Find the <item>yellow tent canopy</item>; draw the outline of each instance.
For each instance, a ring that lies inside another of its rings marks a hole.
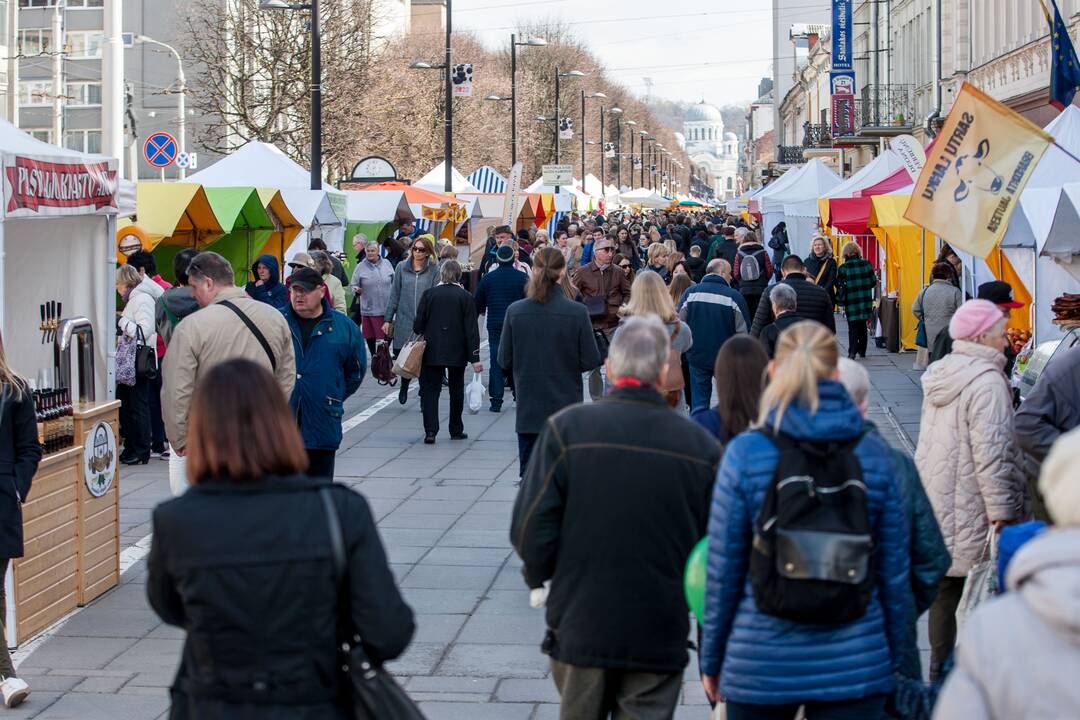
[[[872,203],[869,227],[885,248],[885,293],[897,292],[900,320],[900,346],[905,349],[916,349],[917,320],[912,313],[911,309],[915,299],[923,287],[936,254],[936,238],[903,217],[910,195],[878,195],[871,198]]]
[[[142,230],[150,241],[150,250],[160,244],[194,247],[206,244],[221,236],[224,232],[201,185],[180,183],[139,182],[136,187],[136,220],[134,225]]]
[[[290,210],[278,190],[270,188],[257,188],[256,191],[274,227],[273,233],[262,248],[262,253],[274,255],[279,260],[279,267],[284,267],[284,251],[289,247],[298,234],[304,230],[303,226]]]

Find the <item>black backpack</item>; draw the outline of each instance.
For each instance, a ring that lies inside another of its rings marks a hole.
[[[867,491],[860,463],[854,451],[862,436],[850,441],[814,443],[796,440],[782,433],[766,432],[781,454],[755,525],[750,565],[751,586],[758,609],[767,614],[803,623],[824,624],[846,623],[862,617],[869,603],[876,580],[872,560],[873,546]]]

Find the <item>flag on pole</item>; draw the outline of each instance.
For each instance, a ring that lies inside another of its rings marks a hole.
[[[946,240],[952,245],[984,259],[998,243],[1005,232],[1020,194],[1053,138],[1040,128],[969,84],[964,83],[918,178],[905,213],[907,219]]]
[[[1039,0],[1050,28],[1053,55],[1052,59],[1050,93],[1051,104],[1061,110],[1072,104],[1077,88],[1080,84],[1080,62],[1065,23],[1056,4],[1056,0],[1050,0],[1053,10],[1052,17],[1044,0]]]

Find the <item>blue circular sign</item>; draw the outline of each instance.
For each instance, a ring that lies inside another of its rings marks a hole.
[[[175,138],[167,132],[155,132],[148,137],[144,144],[144,157],[151,166],[158,168],[164,168],[174,163],[179,152],[179,147]]]

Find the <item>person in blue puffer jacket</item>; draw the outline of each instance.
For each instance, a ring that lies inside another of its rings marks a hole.
[[[753,527],[778,463],[779,451],[767,435],[753,430],[740,434],[727,447],[715,486],[710,517],[705,611],[701,655],[702,681],[710,699],[725,699],[728,720],[794,719],[800,705],[806,705],[806,716],[818,720],[880,717],[891,694],[906,642],[904,628],[910,602],[908,532],[891,452],[878,435],[866,432],[862,415],[837,378],[838,347],[832,333],[817,322],[801,322],[788,329],[780,338],[775,359],[769,366],[770,382],[762,396],[759,423],[774,428],[796,440],[837,441],[859,439],[855,449],[867,488],[874,549],[872,569],[878,581],[866,611],[860,619],[842,624],[806,624],[768,615],[759,610],[752,593],[749,571]]]
[[[255,279],[247,283],[244,291],[254,299],[268,304],[279,310],[285,309],[289,304],[288,290],[280,280],[279,264],[277,258],[270,254],[266,254],[259,257],[252,266],[251,270]]]

